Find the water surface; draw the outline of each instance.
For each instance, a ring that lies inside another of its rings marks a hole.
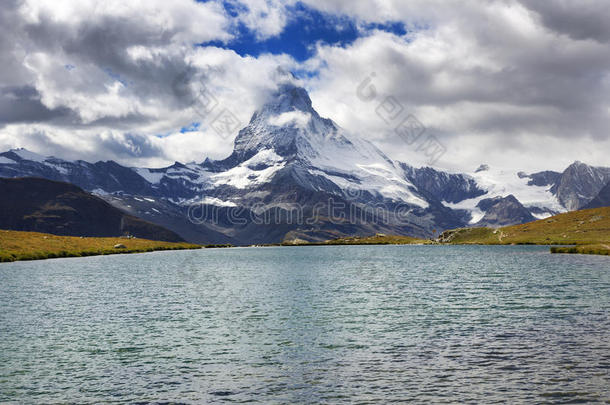
[[[0,402],[29,403],[169,402],[196,403],[235,402],[285,403],[369,403],[413,400],[417,402],[550,402],[604,402],[610,399],[610,259],[606,257],[548,254],[548,247],[496,246],[337,246],[323,247],[213,249],[0,264]]]

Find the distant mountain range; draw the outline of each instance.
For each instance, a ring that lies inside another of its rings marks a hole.
[[[607,190],[610,179],[610,168],[590,166],[576,161],[562,172],[544,171],[529,174],[517,171],[504,171],[484,164],[470,173],[449,173],[428,167],[418,168],[390,159],[371,143],[343,130],[331,120],[320,116],[313,108],[308,93],[288,80],[279,86],[278,90],[252,117],[235,139],[233,153],[224,160],[185,164],[179,163],[160,169],[132,168],[122,166],[112,161],[92,163],[44,157],[22,149],[0,153],[0,177],[38,177],[71,183],[97,195],[116,207],[138,217],[165,227],[192,242],[248,244],[280,242],[286,238],[316,241],[349,235],[384,233],[429,237],[444,230],[465,226],[504,226],[544,218],[560,212],[577,210],[597,201],[608,201]]]
[[[127,214],[112,206],[105,201],[82,190],[74,185],[40,178],[23,178],[7,179],[0,179],[0,229],[43,232],[66,236],[89,236],[110,237],[128,235],[149,239],[176,242],[183,241],[178,235],[159,226]]]

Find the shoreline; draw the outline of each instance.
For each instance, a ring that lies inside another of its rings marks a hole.
[[[610,256],[610,248],[600,248],[599,245],[593,245],[589,244],[583,245],[566,244],[564,245],[553,243],[549,244],[541,243],[450,243],[430,242],[428,243],[311,243],[289,244],[283,244],[260,246],[258,247],[271,247],[276,246],[283,247],[328,246],[402,246],[406,245],[417,246],[541,246],[550,247],[549,253],[553,254],[578,254],[595,255]]]
[[[420,246],[455,246],[466,245],[489,246],[550,246],[550,254],[582,254],[610,256],[610,243],[588,243],[584,244],[564,243],[508,242],[442,242],[395,235],[378,235],[367,237],[349,237],[319,242],[298,241],[256,245],[236,246],[228,244],[218,244],[200,245],[183,242],[179,243],[120,237],[109,238],[60,236],[33,232],[12,231],[0,230],[0,263],[6,262],[27,261],[61,258],[100,256],[120,254],[133,254],[160,251],[214,249],[248,247],[294,247],[317,246],[401,246],[405,245]]]
[[[574,245],[558,246],[554,244],[518,243],[436,243],[432,242],[424,243],[337,243],[312,242],[314,243],[284,244],[284,243],[261,245],[235,246],[213,245],[171,246],[162,246],[153,248],[131,249],[123,249],[96,251],[84,251],[68,252],[64,251],[26,254],[14,254],[0,251],[0,263],[10,263],[22,261],[30,261],[47,260],[61,258],[70,258],[117,255],[122,254],[136,254],[167,251],[213,249],[244,248],[294,247],[347,246],[550,246],[550,254],[576,254],[606,256],[610,256],[610,249],[597,249],[595,245]]]
[[[35,261],[56,259],[63,258],[75,258],[116,255],[125,254],[139,254],[166,251],[189,250],[198,250],[203,248],[202,246],[197,247],[164,247],[149,249],[132,249],[98,252],[85,252],[87,251],[70,253],[57,252],[59,253],[52,252],[44,256],[35,254],[30,255],[18,256],[13,259],[4,256],[0,256],[0,263],[11,263],[23,261]]]

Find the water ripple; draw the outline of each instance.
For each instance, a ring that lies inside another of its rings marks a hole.
[[[410,401],[417,403],[596,403],[610,402],[610,262],[604,257],[550,255],[541,247],[338,246],[330,247],[201,250],[1,264],[0,274],[0,402],[5,403],[242,403],[386,403]]]

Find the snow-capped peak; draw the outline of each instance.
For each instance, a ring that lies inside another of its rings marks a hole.
[[[281,157],[288,164],[297,164],[306,169],[313,175],[325,177],[343,190],[348,189],[352,192],[359,190],[390,199],[424,207],[428,206],[427,202],[415,191],[415,187],[405,178],[402,169],[370,142],[346,131],[329,119],[321,117],[313,107],[307,91],[292,81],[287,81],[280,84],[277,90],[261,108],[254,113],[250,122],[237,136],[233,154],[229,159],[232,167],[243,166],[245,162],[262,151],[269,150]]]
[[[235,140],[234,155],[238,164],[250,158],[261,150],[272,149],[279,155],[289,160],[297,159],[309,163],[319,162],[327,159],[340,164],[340,157],[347,155],[358,156],[360,160],[373,157],[378,160],[393,164],[385,155],[369,142],[345,131],[331,120],[320,116],[314,108],[306,90],[291,82],[284,82],[262,107],[254,113],[248,125],[240,131]]]
[[[313,145],[318,144],[326,138],[331,137],[337,132],[338,128],[331,120],[322,118],[313,108],[306,90],[290,82],[284,82],[279,85],[278,89],[259,110],[254,113],[248,125],[240,131],[235,140],[234,153],[239,163],[249,158],[262,149],[273,149],[280,155],[286,157],[306,157],[309,153],[314,155],[320,151],[313,150]]]
[[[26,160],[42,163],[49,158],[33,152],[32,152],[24,148],[18,148],[16,149],[12,149],[8,152],[11,152],[15,154],[21,158],[21,159]]]

